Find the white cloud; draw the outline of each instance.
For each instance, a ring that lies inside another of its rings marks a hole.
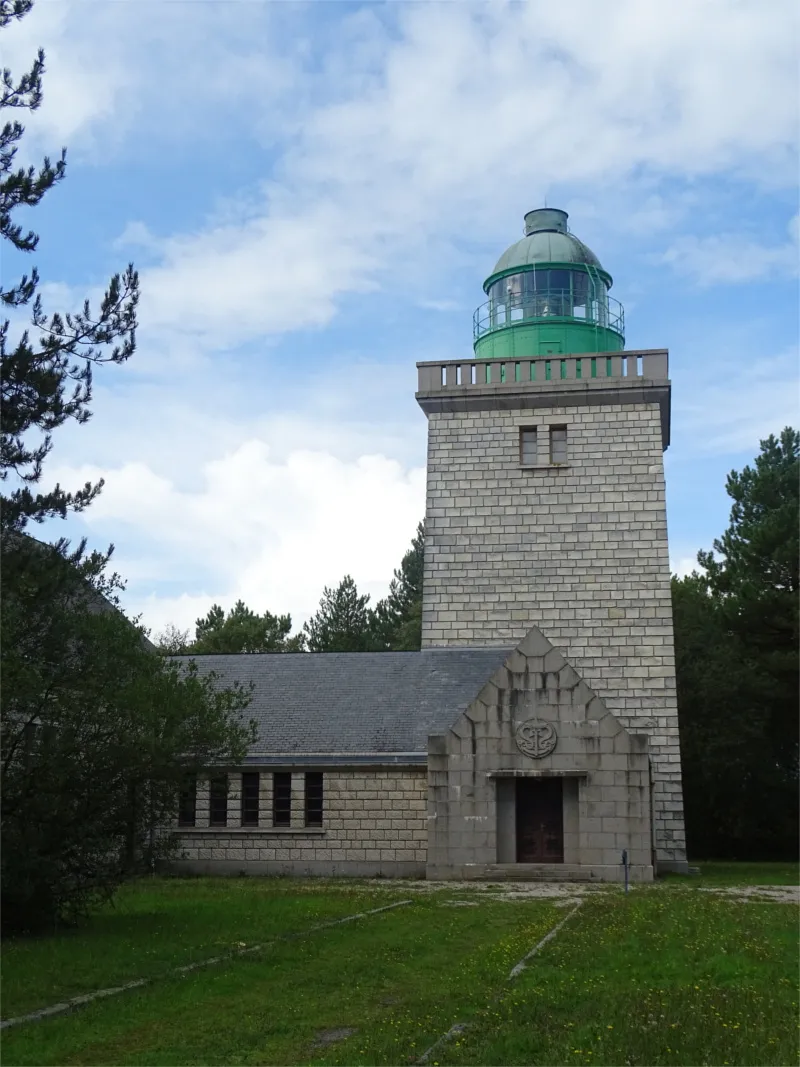
[[[115,559],[115,567],[131,577],[131,589],[122,600],[131,614],[143,613],[145,623],[159,631],[168,620],[184,628],[216,600],[228,607],[240,596],[253,610],[290,611],[297,626],[316,609],[324,585],[335,585],[346,572],[352,574],[362,592],[383,596],[424,512],[425,473],[373,453],[347,462],[321,451],[296,451],[277,462],[263,441],[251,440],[203,466],[203,484],[195,491],[179,490],[171,479],[156,474],[144,463],[132,462],[111,470],[88,466],[54,468],[49,476],[67,486],[106,477],[105,490],[82,520],[98,541],[112,528],[124,546]],[[185,591],[177,597],[143,592],[178,581]],[[132,570],[126,558],[136,547]]]
[[[683,578],[688,576],[694,572],[703,573],[703,570],[697,562],[697,553],[693,555],[683,556],[674,556],[670,558],[670,565],[671,573],[679,578]]]
[[[44,103],[36,113],[24,115],[27,134],[20,149],[27,157],[41,151],[55,155],[64,143],[100,124],[112,127],[121,97],[132,82],[133,73],[130,65],[121,61],[119,44],[110,39],[100,42],[95,32],[80,32],[76,24],[76,6],[67,2],[55,3],[37,3],[29,15],[10,24],[3,32],[3,64],[10,68],[15,80],[30,69],[39,47],[45,47]],[[90,22],[105,19],[101,5],[92,5]]]
[[[798,223],[800,216],[795,216],[789,225],[789,240],[779,245],[767,245],[749,236],[738,234],[724,234],[699,237],[690,235],[679,238],[661,255],[654,257],[656,261],[669,265],[686,280],[700,285],[733,284],[769,278],[775,276],[792,276],[797,274],[800,263],[800,248],[798,244]]]
[[[298,100],[291,103],[277,158],[269,161],[270,180],[242,208],[232,196],[228,220],[215,220],[196,232],[146,240],[160,244],[160,263],[143,272],[142,326],[190,333],[207,346],[221,348],[256,337],[330,323],[344,294],[365,291],[403,277],[406,288],[439,287],[465,235],[478,243],[519,226],[519,215],[554,187],[591,187],[596,200],[608,195],[625,203],[624,226],[637,233],[662,228],[675,219],[675,208],[666,206],[652,190],[654,176],[688,179],[722,172],[793,185],[792,147],[796,139],[795,53],[790,31],[797,14],[787,0],[778,0],[768,20],[758,2],[698,4],[692,0],[657,6],[629,0],[609,10],[591,0],[558,6],[539,0],[523,5],[397,5],[386,14],[394,32],[369,13],[336,21],[325,47],[322,68],[297,67]],[[253,128],[276,110],[276,96],[251,97]],[[717,263],[719,250],[688,239],[685,256]],[[785,261],[786,250],[768,251],[753,259],[762,271]],[[240,85],[260,76],[257,63],[242,64]],[[345,42],[354,57],[345,72],[335,59]],[[285,75],[279,86],[281,103],[291,99]],[[275,41],[266,42],[263,65],[271,63]]]
[[[149,329],[159,331],[183,329],[201,339],[204,346],[225,348],[260,335],[326,325],[334,315],[336,297],[346,292],[365,291],[375,285],[370,279],[379,262],[354,236],[341,230],[330,208],[323,203],[292,219],[267,217],[240,225],[232,224],[194,235],[168,239],[162,243],[162,264],[143,272],[141,321]]]
[[[81,0],[37,1],[31,13],[3,31],[3,61],[17,77],[29,68],[40,45],[45,51],[44,101],[39,111],[24,118],[27,131],[22,148],[27,158],[69,145],[71,158],[99,163],[129,152],[135,158],[156,147],[171,154],[188,134],[214,143],[233,115],[249,113],[254,98],[264,107],[251,121],[266,142],[291,129],[296,118],[292,95],[304,42],[290,32],[276,36],[286,16],[276,5],[239,3],[230,6],[227,12],[211,4],[148,4],[145,16],[140,5],[129,3],[86,3]]]
[[[151,594],[133,599],[127,597],[123,606],[130,619],[139,617],[143,625],[149,629],[151,640],[155,640],[171,625],[182,631],[187,631],[190,639],[194,639],[196,619],[206,616],[213,602],[219,603],[227,612],[237,602],[235,597],[225,596],[213,597],[203,594],[190,595],[185,593],[172,597]],[[293,618],[293,633],[299,629]]]
[[[119,240],[139,245],[153,265],[143,268],[140,345],[131,374],[150,374],[152,395],[124,391],[113,406],[98,391],[97,420],[69,439],[74,460],[53,473],[68,485],[104,472],[108,488],[81,522],[124,546],[117,563],[133,580],[126,603],[159,630],[168,621],[188,626],[216,599],[228,606],[240,595],[257,610],[293,611],[296,623],[315,608],[321,589],[350,571],[365,591],[382,593],[423,512],[424,481],[406,420],[369,394],[371,376],[359,377],[360,416],[352,415],[327,379],[296,401],[283,392],[261,419],[236,413],[228,395],[230,364],[217,377],[218,407],[210,397],[209,350],[231,352],[239,343],[330,323],[346,294],[395,288],[395,306],[450,307],[449,271],[468,256],[491,263],[504,236],[519,231],[522,213],[555,189],[592,224],[580,235],[663,232],[686,217],[698,176],[733,175],[757,186],[795,184],[792,154],[797,128],[794,4],[774,0],[768,19],[759,0],[596,3],[405,4],[329,17],[314,36],[321,5],[150,4],[146,20],[137,4],[78,4],[37,4],[5,62],[23,70],[39,41],[49,50],[45,104],[31,124],[35,145],[69,140],[86,159],[131,157],[193,152],[191,179],[202,186],[205,151],[231,176],[225,202],[209,194],[208,219],[189,231],[173,232],[157,211],[158,190],[141,195],[143,208]],[[712,454],[756,449],[758,438],[796,419],[796,360],[788,356],[732,372],[703,368],[675,389],[675,447]],[[264,184],[240,190],[236,158],[227,172],[216,140],[232,126],[261,147]],[[732,248],[711,247],[687,235],[686,258],[713,271]],[[749,250],[762,275],[778,268],[786,249]],[[309,17],[302,33],[277,33],[275,22]],[[292,371],[304,390],[310,378],[300,363]],[[81,466],[86,447],[103,463]],[[387,358],[377,329],[375,361]]]

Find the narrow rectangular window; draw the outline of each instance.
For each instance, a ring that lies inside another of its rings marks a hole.
[[[194,827],[196,823],[196,808],[197,780],[194,775],[188,775],[181,785],[179,794],[178,825],[182,827]]]
[[[258,826],[259,818],[259,796],[260,776],[259,772],[243,772],[242,777],[241,806],[241,826]]]
[[[228,774],[222,774],[210,777],[209,790],[210,804],[209,817],[209,826],[227,826],[228,782]]]
[[[567,426],[554,426],[550,428],[550,462],[553,464],[562,464],[567,462]]]
[[[323,774],[319,772],[306,772],[305,777],[305,826],[322,826],[323,818]]]
[[[522,466],[532,466],[537,464],[537,428],[524,428],[520,430],[520,461]]]
[[[273,777],[273,826],[289,826],[291,821],[291,772],[274,772]]]

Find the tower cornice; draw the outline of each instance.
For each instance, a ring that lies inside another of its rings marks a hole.
[[[661,416],[662,446],[667,449],[670,439],[671,384],[668,375],[668,350],[656,349],[505,361],[501,360],[435,361],[417,363],[419,380],[416,398],[426,415],[445,412],[529,410],[567,406],[588,407],[621,404],[655,403],[659,405]]]

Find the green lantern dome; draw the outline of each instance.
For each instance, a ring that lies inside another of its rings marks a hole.
[[[505,251],[483,286],[489,300],[478,308],[474,317],[474,350],[477,358],[517,359],[549,354],[618,351],[624,348],[624,313],[621,305],[607,294],[613,281],[593,252],[567,229],[567,212],[543,207],[525,214],[525,236]]]

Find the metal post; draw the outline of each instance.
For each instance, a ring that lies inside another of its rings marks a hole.
[[[629,874],[628,853],[626,848],[622,853],[622,861],[624,872],[625,893],[627,894],[629,890]]]

